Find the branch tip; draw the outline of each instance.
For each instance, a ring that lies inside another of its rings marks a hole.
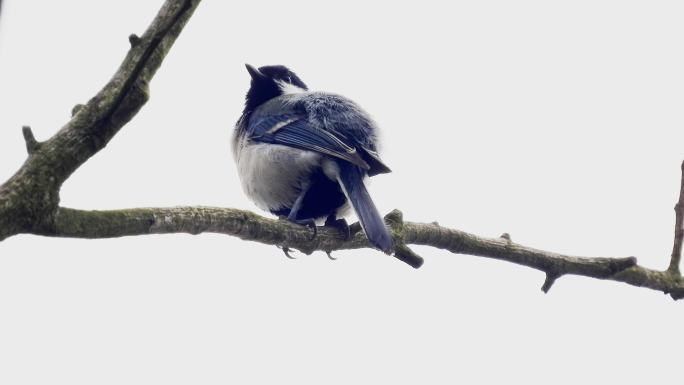
[[[404,244],[397,244],[395,247],[394,257],[406,263],[412,267],[416,269],[420,268],[424,264],[424,259],[417,254]]]
[[[682,289],[673,289],[669,294],[674,301],[679,300],[684,298],[684,290]]]
[[[674,207],[675,215],[675,225],[673,246],[670,263],[667,271],[673,274],[680,275],[680,268],[679,268],[684,240],[684,161],[682,164],[682,172],[679,196],[678,200]]]
[[[26,148],[29,155],[33,154],[40,147],[40,143],[35,139],[34,135],[30,126],[26,125],[21,128],[26,145]]]
[[[555,272],[546,272],[546,277],[541,289],[544,293],[548,293],[555,281],[562,275]]]
[[[392,231],[395,245],[394,246],[393,255],[391,250],[386,252],[387,254],[392,255],[401,261],[406,263],[416,269],[420,268],[424,262],[423,258],[414,252],[406,245],[404,237],[404,225],[403,214],[399,209],[394,209],[383,218]]]

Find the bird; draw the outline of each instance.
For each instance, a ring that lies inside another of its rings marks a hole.
[[[245,98],[245,106],[233,132],[232,148],[242,188],[248,197],[260,208],[293,223],[311,227],[316,237],[316,221],[325,218],[325,225],[339,228],[350,238],[349,227],[344,217],[351,206],[372,246],[388,254],[394,251],[393,239],[366,187],[365,181],[368,177],[391,172],[378,155],[378,127],[367,112],[349,98],[333,93],[310,91],[307,86],[293,71],[282,65],[256,67],[246,64],[246,68],[251,78],[250,86]]]

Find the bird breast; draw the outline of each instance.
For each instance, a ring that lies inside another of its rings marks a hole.
[[[255,203],[259,208],[269,211],[273,211],[285,208],[291,208],[294,202],[302,190],[306,188],[312,172],[321,166],[322,156],[314,152],[297,149],[281,145],[255,143],[247,141],[238,144],[235,153],[239,177],[244,191]]]

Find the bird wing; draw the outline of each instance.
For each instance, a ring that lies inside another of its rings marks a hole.
[[[371,166],[362,155],[368,154],[368,150],[356,144],[354,138],[349,138],[337,132],[332,132],[323,128],[313,127],[302,115],[290,114],[261,117],[249,123],[250,140],[257,142],[278,144],[316,152],[347,161],[360,167],[370,172]],[[376,153],[368,159],[372,164],[379,161]]]

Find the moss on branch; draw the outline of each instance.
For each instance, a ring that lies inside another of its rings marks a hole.
[[[145,208],[103,211],[86,211],[59,207],[59,192],[63,183],[74,171],[105,146],[120,129],[137,114],[149,98],[149,83],[178,36],[201,0],[167,0],[143,36],[129,35],[130,50],[111,80],[87,104],[73,107],[71,120],[52,137],[43,142],[38,142],[28,126],[22,129],[29,157],[20,169],[0,187],[0,241],[15,234],[28,233],[57,237],[104,238],[150,234],[185,233],[194,234],[209,232],[231,235],[246,240],[288,248],[295,248],[309,254],[315,251],[328,252],[350,249],[371,248],[358,223],[351,226],[353,236],[349,240],[338,229],[320,228],[316,237],[312,240],[310,229],[281,220],[269,219],[247,211],[225,208],[201,207]],[[404,221],[401,212],[395,210],[385,218],[396,244],[395,258],[417,268],[424,262],[408,245],[424,245],[446,250],[456,254],[466,254],[502,260],[530,267],[544,272],[546,278],[541,289],[547,292],[558,279],[565,275],[578,275],[621,282],[664,292],[676,299],[684,298],[684,282],[679,272],[684,228],[684,177],[683,173],[679,202],[676,207],[675,239],[670,266],[667,271],[654,271],[637,265],[636,258],[590,258],[570,256],[536,249],[514,243],[508,233],[496,238],[487,238],[440,226],[436,222],[429,224]]]

